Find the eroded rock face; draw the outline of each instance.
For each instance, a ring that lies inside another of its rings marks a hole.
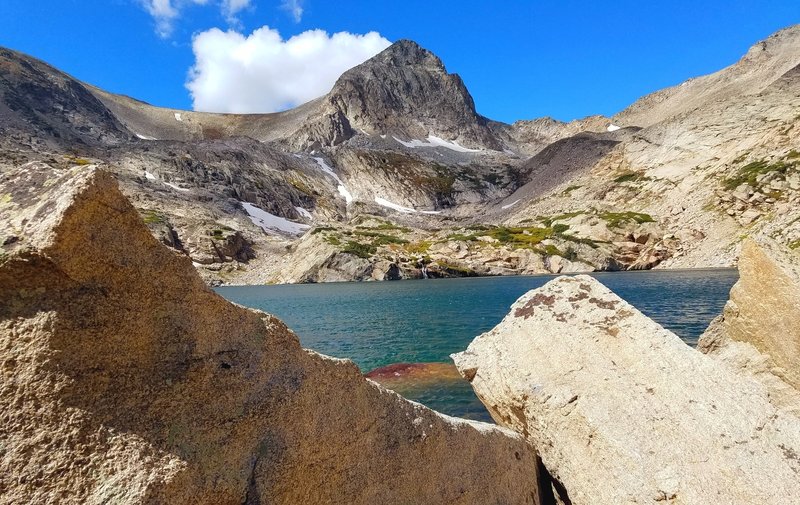
[[[463,376],[467,378],[496,421],[523,434],[540,453],[544,466],[555,481],[554,491],[566,504],[647,503],[716,504],[793,502],[800,493],[800,422],[770,404],[768,391],[762,385],[697,352],[589,276],[561,277],[523,296],[512,306],[511,313],[494,329],[476,338],[464,352],[452,356]]]
[[[0,503],[116,503],[225,504],[290,503],[537,503],[535,455],[520,437],[501,428],[449,418],[405,399],[363,378],[356,365],[301,349],[296,336],[274,317],[231,304],[207,288],[192,268],[191,260],[157,243],[109,175],[86,167],[70,171],[18,170],[4,174],[0,181],[0,228],[3,232],[0,270]]]
[[[762,237],[756,240],[748,238],[743,244],[739,261],[740,278],[733,287],[722,316],[716,319],[699,340],[698,349],[721,361],[758,379],[769,388],[773,403],[800,413],[800,307],[800,257],[770,240]]]

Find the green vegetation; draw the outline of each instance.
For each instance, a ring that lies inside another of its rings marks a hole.
[[[406,244],[405,248],[406,251],[411,254],[423,254],[427,252],[432,244],[432,242],[427,240],[422,240],[422,241]]]
[[[786,159],[795,159],[800,158],[800,152],[794,149],[793,149],[787,154]]]
[[[800,248],[800,239],[792,241],[788,245],[788,247],[793,250]]]
[[[70,162],[80,166],[84,166],[90,164],[91,162],[87,159],[79,157],[74,157],[74,156],[69,158]]]
[[[637,182],[642,181],[649,180],[649,178],[640,173],[636,172],[629,171],[621,174],[614,179],[615,184],[616,183]]]
[[[753,187],[758,187],[757,179],[760,175],[774,172],[785,174],[787,170],[794,167],[796,163],[787,163],[783,160],[771,163],[767,160],[762,160],[749,163],[738,169],[736,173],[731,177],[727,178],[722,181],[723,187],[728,190],[733,190],[742,184],[746,183]]]
[[[565,213],[553,216],[541,216],[537,218],[544,226],[548,227],[552,226],[554,222],[562,220],[566,220],[586,213],[582,211],[573,212]]]
[[[619,227],[626,222],[634,221],[639,224],[654,222],[654,219],[648,214],[628,211],[626,212],[602,212],[597,215],[601,218],[606,221],[609,227],[614,228]]]
[[[328,243],[335,246],[340,246],[342,242],[341,241],[339,237],[335,236],[326,236],[324,240]]]
[[[354,234],[358,236],[372,238],[372,245],[377,246],[389,244],[408,244],[408,240],[392,235],[383,234],[376,232],[360,231],[356,231]]]
[[[578,189],[582,187],[579,185],[571,185],[566,188],[561,194],[563,196],[569,196],[569,194],[573,191]]]
[[[399,226],[393,223],[386,221],[377,221],[380,223],[376,226],[370,226],[360,225],[355,227],[363,230],[395,230],[404,233],[408,233],[412,230],[406,227]]]
[[[145,224],[162,224],[166,223],[166,219],[164,216],[153,210],[146,210],[142,212],[141,211],[141,215]]]
[[[313,195],[314,193],[312,189],[308,186],[300,179],[292,179],[288,181],[289,184],[302,193],[309,195]]]
[[[363,244],[359,242],[350,240],[346,243],[342,249],[342,252],[350,254],[357,256],[361,258],[368,259],[377,252],[377,247],[371,244]]]
[[[320,226],[315,228],[310,232],[312,236],[313,235],[324,232],[335,231],[336,229],[335,227],[327,226]]]

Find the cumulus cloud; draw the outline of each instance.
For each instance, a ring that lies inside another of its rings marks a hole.
[[[303,5],[303,0],[283,0],[281,4],[281,8],[289,13],[298,24],[302,20],[303,12],[304,12]]]
[[[194,65],[190,70],[186,87],[191,93],[194,109],[200,111],[239,113],[272,112],[287,109],[323,95],[329,91],[337,79],[344,71],[365,61],[390,45],[389,41],[374,31],[363,35],[341,32],[330,35],[321,30],[309,30],[284,41],[277,30],[264,26],[248,36],[231,30],[224,32],[215,28],[197,34],[193,39]]]
[[[167,38],[171,36],[174,28],[174,23],[179,17],[184,7],[191,4],[198,5],[206,5],[210,3],[218,3],[220,11],[229,23],[234,26],[239,26],[239,21],[236,15],[243,10],[251,7],[252,0],[222,0],[218,2],[214,2],[211,0],[139,0],[147,12],[154,18],[156,33],[163,38]]]

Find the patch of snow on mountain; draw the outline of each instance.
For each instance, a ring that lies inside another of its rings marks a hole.
[[[152,141],[159,140],[157,139],[149,136],[143,135],[136,133],[136,136],[140,139],[145,140]]]
[[[395,136],[393,136],[394,140],[408,148],[431,147],[443,147],[457,152],[468,153],[480,152],[480,149],[472,149],[464,147],[453,141],[448,141],[433,135],[429,135],[426,142],[421,140],[413,139],[407,142],[401,140]]]
[[[146,170],[145,171],[145,175],[146,179],[151,180],[155,180],[157,179],[155,175]]]
[[[187,188],[182,188],[168,182],[164,182],[165,185],[169,187],[178,191],[185,192],[187,192],[191,190]]]
[[[175,119],[180,122],[182,121],[181,113],[177,113],[177,111],[174,115]]]
[[[247,213],[251,221],[256,225],[262,228],[266,233],[280,232],[293,235],[301,235],[311,226],[304,224],[294,222],[267,212],[248,202],[240,202]]]
[[[300,214],[305,218],[309,219],[313,219],[312,215],[309,211],[304,208],[297,206],[295,208],[299,214]]]
[[[352,194],[348,191],[343,182],[330,166],[326,163],[324,159],[320,157],[313,157],[313,158],[323,171],[333,177],[338,184],[337,189],[341,196],[345,199],[348,204],[352,202],[353,200]]]
[[[501,209],[506,210],[504,209],[508,209],[514,206],[518,203],[519,203],[520,199],[518,199],[513,202],[509,204],[502,206]]]
[[[378,205],[395,210],[402,213],[415,213],[417,212],[414,208],[405,207],[387,200],[376,196],[374,200]]]
[[[619,130],[620,128],[619,126],[612,124],[611,124],[607,127],[607,131],[609,132],[613,132]]]
[[[453,141],[447,141],[441,138],[429,134],[428,139],[430,143],[456,151],[461,152],[480,152],[480,149],[472,149],[461,146],[457,142]]]

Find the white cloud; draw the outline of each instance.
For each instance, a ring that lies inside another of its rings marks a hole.
[[[251,6],[251,0],[222,0],[221,6],[222,12],[228,22],[237,27],[240,23],[237,17],[237,14]]]
[[[239,113],[272,112],[287,109],[323,95],[329,91],[337,79],[344,71],[365,61],[390,45],[389,41],[376,32],[360,35],[342,32],[329,35],[321,30],[310,30],[283,41],[278,31],[265,26],[256,30],[249,36],[231,30],[224,32],[215,28],[197,34],[192,42],[195,62],[186,85],[192,96],[194,109],[199,111]]]
[[[212,2],[212,0],[139,0],[145,9],[154,19],[156,33],[163,38],[167,38],[171,36],[174,28],[174,23],[179,17],[184,7],[191,4],[198,5],[206,5]],[[240,24],[236,14],[251,6],[253,0],[219,0],[219,10],[231,26],[237,26]]]
[[[294,19],[298,23],[302,20],[303,12],[304,12],[303,5],[303,0],[282,0],[281,7],[282,9],[287,11]]]

